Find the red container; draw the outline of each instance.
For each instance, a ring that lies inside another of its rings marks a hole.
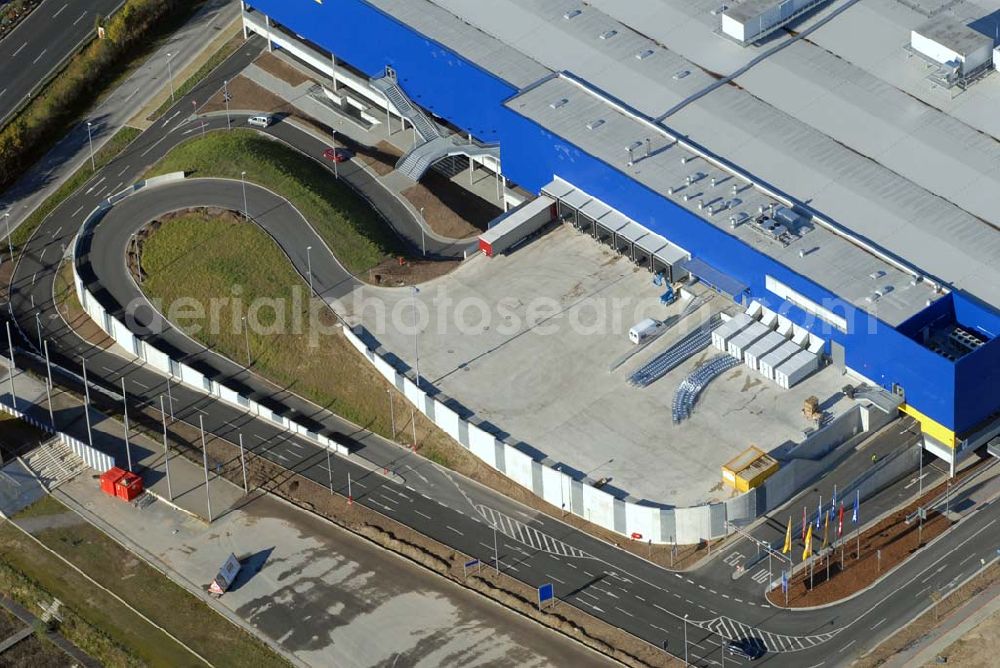
[[[127,472],[119,467],[113,467],[100,476],[100,487],[103,492],[111,496],[117,496],[116,486]]]
[[[141,477],[133,473],[125,472],[123,476],[115,483],[115,489],[117,497],[126,501],[131,501],[140,495],[143,491],[143,481]]]

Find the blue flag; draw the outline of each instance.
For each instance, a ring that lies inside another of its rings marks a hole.
[[[856,498],[853,510],[852,517],[852,522],[856,525],[859,521],[859,510],[860,496],[860,492],[858,489],[856,493]]]
[[[831,503],[831,513],[836,513],[837,501],[837,490],[835,484],[833,488],[833,493]]]
[[[821,527],[821,517],[823,513],[822,506],[822,496],[819,497],[815,526],[817,530]]]
[[[782,571],[782,580],[781,584],[783,592],[787,592],[789,586],[788,575],[788,571]]]

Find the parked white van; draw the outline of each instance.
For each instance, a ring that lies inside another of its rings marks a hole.
[[[629,340],[634,344],[638,344],[655,334],[663,325],[662,322],[651,318],[647,318],[635,324],[629,331]]]
[[[267,128],[272,122],[272,117],[269,115],[260,115],[248,118],[248,125],[263,128]]]

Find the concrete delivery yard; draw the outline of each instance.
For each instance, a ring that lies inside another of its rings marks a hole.
[[[737,312],[740,307],[718,296],[612,373],[609,365],[634,346],[627,339],[628,328],[646,316],[662,319],[681,310],[683,305],[662,306],[650,273],[566,224],[506,256],[473,258],[451,274],[424,285],[416,295],[426,320],[414,343],[413,294],[409,288],[365,288],[359,292],[370,301],[344,304],[350,319],[368,327],[384,347],[414,367],[418,347],[420,375],[481,417],[568,467],[597,478],[610,477],[610,485],[638,498],[681,507],[729,497],[733,490],[722,486],[721,466],[752,443],[768,452],[785,443],[800,441],[809,425],[800,414],[804,398],[817,395],[823,408],[836,414],[851,404],[839,391],[848,380],[832,368],[822,369],[788,392],[742,365],[713,380],[699,398],[691,419],[672,425],[670,404],[676,387],[695,367],[720,352],[709,346],[646,389],[628,385],[628,376],[715,311]]]

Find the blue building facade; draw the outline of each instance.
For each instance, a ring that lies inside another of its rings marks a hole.
[[[395,70],[399,84],[417,104],[485,142],[500,142],[504,175],[535,193],[558,175],[748,286],[751,298],[787,315],[792,320],[843,346],[847,366],[887,389],[905,393],[905,410],[921,421],[925,432],[952,449],[966,436],[1000,414],[1000,314],[965,294],[947,294],[898,327],[890,326],[628,177],[622,172],[504,105],[519,89],[362,0],[249,0],[246,4],[325,49],[369,76],[380,76],[388,65]],[[929,349],[920,338],[928,326],[940,327],[958,323],[987,341],[966,356],[953,361]],[[770,292],[764,285],[768,274],[816,303],[826,306],[848,320],[847,332],[833,328]]]

